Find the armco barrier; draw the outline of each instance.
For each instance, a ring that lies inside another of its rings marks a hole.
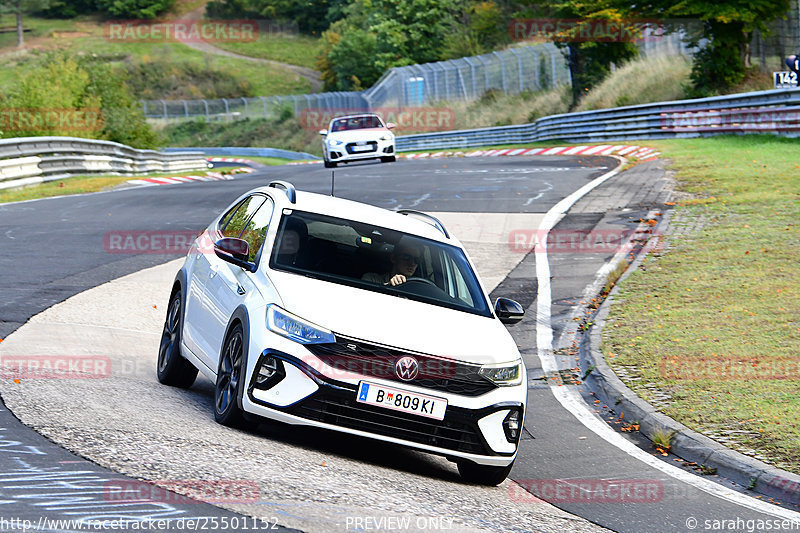
[[[207,156],[228,156],[261,157],[270,157],[294,160],[304,160],[319,159],[319,157],[305,152],[298,152],[280,149],[270,148],[234,147],[193,147],[189,150],[200,152]],[[162,150],[169,153],[188,150],[187,148],[165,148]]]
[[[692,137],[737,133],[771,133],[786,136],[800,136],[800,89],[782,89],[706,98],[658,103],[548,116],[529,124],[410,135],[397,137],[397,151],[463,148],[502,144],[517,144],[556,140],[572,143]]]
[[[208,168],[202,152],[187,151],[166,153],[153,150],[139,150],[116,142],[68,137],[26,137],[0,140],[0,189],[15,186],[26,185],[78,175],[97,173],[131,175],[153,172],[180,172],[188,170]]]

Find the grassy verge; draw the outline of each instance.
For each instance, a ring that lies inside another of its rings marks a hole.
[[[109,62],[147,66],[166,62],[172,66],[172,72],[158,73],[164,77],[173,77],[180,82],[173,87],[166,84],[158,88],[159,94],[136,94],[141,99],[195,99],[257,95],[261,96],[308,93],[312,87],[309,82],[288,69],[242,59],[206,54],[180,43],[157,42],[110,41],[104,35],[104,22],[96,17],[83,16],[75,19],[59,20],[28,17],[24,19],[25,27],[32,30],[25,34],[26,50],[16,51],[16,33],[0,33],[0,89],[7,89],[20,73],[39,65],[43,52],[61,49],[72,55],[96,55]],[[0,16],[0,28],[15,25],[13,16]],[[208,77],[218,79],[213,88],[209,86]],[[284,46],[291,50],[292,44],[287,42]],[[235,89],[228,89],[232,85],[236,85]]]
[[[144,176],[80,176],[14,189],[0,190],[0,204],[4,203],[75,194],[89,193],[112,189],[131,180],[147,177],[176,176],[175,172],[168,173],[155,173]],[[229,157],[240,157],[271,166],[283,165],[291,161],[283,158],[239,156],[225,156]],[[179,173],[183,175],[203,175],[206,170],[196,170]],[[226,166],[219,169],[219,171],[229,170]]]
[[[796,156],[799,141],[768,136],[749,135],[648,143],[673,160],[678,171],[679,189],[692,196],[676,205],[675,220],[689,225],[702,221],[699,229],[669,238],[667,251],[656,252],[621,285],[604,333],[603,351],[608,361],[632,388],[668,415],[690,427],[747,454],[800,474],[800,304],[798,248],[800,244],[800,174]]]
[[[316,58],[321,49],[321,43],[319,38],[299,34],[295,35],[279,33],[260,33],[257,39],[251,42],[227,42],[213,43],[217,47],[235,53],[252,57],[277,61],[311,68],[315,68]]]

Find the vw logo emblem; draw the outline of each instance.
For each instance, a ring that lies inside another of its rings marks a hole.
[[[416,359],[409,356],[400,358],[396,363],[395,368],[396,375],[403,381],[410,381],[416,378],[419,372],[419,365]]]

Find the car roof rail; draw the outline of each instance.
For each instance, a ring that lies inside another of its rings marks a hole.
[[[404,209],[396,211],[397,213],[408,216],[413,216],[431,225],[440,231],[445,237],[449,239],[450,237],[447,231],[441,221],[434,217],[426,213],[414,210]]]
[[[284,189],[289,200],[292,204],[296,203],[296,190],[293,184],[285,181],[279,180],[274,180],[269,183],[268,187],[280,188]]]

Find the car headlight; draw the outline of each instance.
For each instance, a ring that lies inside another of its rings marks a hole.
[[[330,146],[339,146],[343,144],[344,144],[344,142],[340,140],[332,139],[328,141],[328,142]]]
[[[483,365],[479,371],[479,375],[491,381],[496,385],[501,386],[512,386],[519,385],[522,379],[521,360],[513,363],[505,363],[497,365]]]
[[[269,330],[296,342],[304,344],[332,343],[336,341],[332,332],[316,325],[288,312],[273,304],[270,304],[267,309],[266,325]]]

